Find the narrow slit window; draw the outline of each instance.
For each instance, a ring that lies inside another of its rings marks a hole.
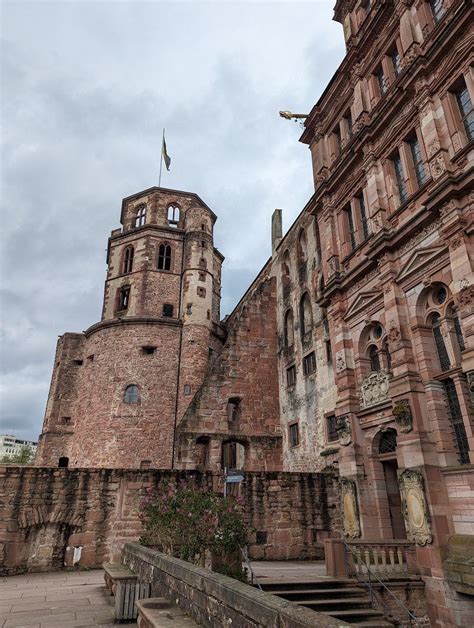
[[[124,252],[123,263],[123,268],[122,270],[123,274],[127,274],[131,272],[133,267],[134,250],[133,246],[127,246]]]
[[[299,428],[298,423],[294,423],[290,425],[289,426],[289,441],[290,447],[295,447],[300,444],[299,443]]]

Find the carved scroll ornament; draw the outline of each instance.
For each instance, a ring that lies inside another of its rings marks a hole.
[[[432,542],[432,537],[430,519],[425,496],[423,477],[419,471],[414,469],[407,469],[402,472],[399,477],[399,484],[402,503],[402,512],[404,517],[408,540],[414,541],[417,545],[424,546]]]
[[[394,404],[393,409],[393,414],[395,418],[399,432],[403,433],[407,433],[413,430],[413,419],[409,401],[408,399],[401,399]]]
[[[358,508],[357,501],[357,491],[355,482],[346,478],[341,478],[340,481],[342,510],[343,516],[343,533],[345,537],[353,539],[359,538],[361,534]]]

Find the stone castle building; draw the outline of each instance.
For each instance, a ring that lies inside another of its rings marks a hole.
[[[286,235],[282,234],[280,209],[272,218],[272,255],[227,320],[219,321],[220,273],[223,257],[213,246],[214,214],[197,195],[155,187],[123,200],[120,228],[110,235],[102,320],[82,334],[64,334],[60,339],[36,464],[46,466],[221,470],[225,467],[252,471],[324,472],[340,477],[344,538],[383,543],[393,539],[413,543],[418,570],[423,577],[431,617],[447,626],[463,625],[459,614],[471,604],[461,595],[474,593],[474,585],[447,585],[442,563],[451,535],[474,535],[474,320],[473,225],[474,93],[472,8],[469,2],[444,0],[337,0],[334,18],[343,25],[348,52],[323,94],[306,118],[301,141],[310,147],[315,191]]]

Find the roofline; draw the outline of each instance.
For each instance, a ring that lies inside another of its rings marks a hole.
[[[196,193],[173,189],[156,186],[151,187],[146,189],[135,193],[122,199],[122,203],[120,219],[121,224],[123,224],[123,216],[126,202],[132,199],[136,198],[145,194],[153,192],[160,191],[168,193],[174,193],[180,195],[184,195],[195,198],[201,206],[205,207],[211,214],[214,224],[217,219],[216,215],[210,208]]]

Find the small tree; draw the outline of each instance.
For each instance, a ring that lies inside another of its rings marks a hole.
[[[23,445],[17,454],[7,454],[0,458],[0,462],[21,465],[26,465],[34,462],[35,454],[31,448],[27,445]]]
[[[226,497],[210,491],[203,491],[193,487],[162,482],[158,487],[149,491],[140,506],[140,517],[145,531],[140,541],[145,545],[158,546],[165,552],[196,564],[204,564],[206,552],[225,557],[237,552],[248,542],[248,529],[245,523],[240,498]]]

